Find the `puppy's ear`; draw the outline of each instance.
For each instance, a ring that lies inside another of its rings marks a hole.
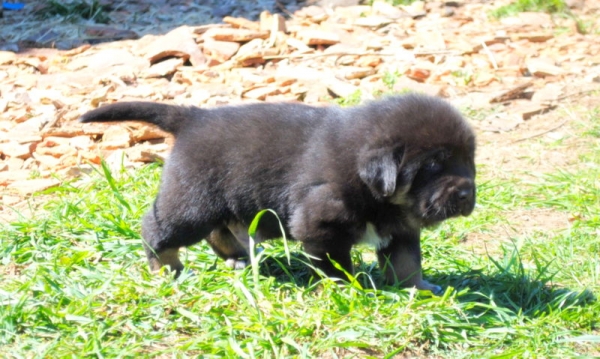
[[[367,149],[363,150],[359,157],[359,176],[367,185],[376,197],[389,197],[393,195],[396,189],[397,183],[397,178],[400,168],[404,151],[404,147],[393,148],[383,147],[385,148]]]

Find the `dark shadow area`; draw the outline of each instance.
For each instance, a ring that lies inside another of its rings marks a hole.
[[[498,270],[491,274],[487,274],[475,269],[448,273],[430,274],[425,278],[445,288],[454,287],[456,292],[466,291],[455,298],[462,303],[479,303],[483,305],[474,305],[468,309],[469,313],[477,316],[491,310],[502,311],[511,315],[517,315],[521,313],[529,318],[541,317],[554,311],[572,307],[582,307],[596,302],[597,298],[590,290],[577,291],[551,284],[551,275],[536,279],[517,271]],[[301,252],[292,250],[290,254],[290,266],[284,253],[265,253],[260,262],[260,274],[265,276],[274,277],[276,282],[280,284],[293,284],[305,288],[315,283],[318,278],[314,278],[306,263],[307,257]],[[404,290],[400,288],[384,285],[377,263],[361,262],[355,269],[357,279],[363,288],[372,289],[374,283],[377,289],[392,292]]]
[[[260,266],[260,274],[264,276],[275,278],[276,282],[281,284],[292,283],[297,286],[306,288],[320,278],[314,278],[313,274],[307,264],[308,259],[303,253],[295,251],[290,251],[289,265],[287,256],[281,252],[274,255],[266,255],[261,259]]]
[[[466,294],[456,297],[460,302],[475,302],[488,304],[493,301],[494,306],[507,310],[515,314],[521,313],[529,317],[539,317],[562,308],[588,305],[597,301],[596,296],[589,290],[576,291],[565,287],[554,285],[548,280],[543,279],[538,280],[515,273],[498,272],[493,274],[486,274],[478,270],[469,270],[462,272],[455,272],[448,274],[439,274],[430,276],[431,281],[446,287],[451,286],[459,292],[468,288]],[[476,313],[490,310],[484,307],[475,306],[469,310]]]
[[[0,35],[0,50],[22,52],[30,48],[55,48],[61,50],[67,50],[88,44],[93,45],[107,42],[138,39],[146,35],[163,35],[183,25],[193,27],[222,23],[225,16],[244,18],[253,21],[258,20],[261,12],[267,11],[288,17],[306,4],[303,0],[270,0],[248,1],[224,0],[161,0],[157,1],[143,0],[125,1],[103,0],[76,0],[69,2],[54,0],[47,1],[37,0],[19,1],[23,6],[18,9],[5,9],[0,17],[0,27],[4,29]]]

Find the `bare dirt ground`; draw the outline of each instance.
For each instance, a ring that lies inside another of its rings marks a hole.
[[[411,90],[443,96],[463,110],[478,132],[478,162],[490,177],[503,179],[521,175],[524,181],[537,174],[580,166],[579,155],[599,143],[581,140],[577,135],[594,109],[600,107],[600,46],[599,3],[595,1],[572,1],[568,16],[526,12],[498,20],[489,17],[489,12],[509,2],[503,1],[429,1],[394,7],[384,2],[374,2],[372,6],[335,7],[335,2],[304,3],[271,1],[248,2],[152,1],[141,0],[122,3],[103,0],[106,9],[87,21],[77,16],[48,16],[54,10],[44,1],[27,1],[24,11],[5,11],[0,21],[0,219],[5,224],[45,202],[49,195],[33,195],[78,176],[105,157],[110,166],[138,166],[167,156],[172,139],[156,129],[141,124],[81,125],[75,121],[81,114],[104,103],[126,100],[146,100],[201,106],[215,106],[255,101],[299,101],[327,106],[337,97],[370,99],[372,93]],[[507,214],[510,224],[467,238],[467,242],[511,237],[511,233],[565,228],[568,224],[567,214],[541,210]]]

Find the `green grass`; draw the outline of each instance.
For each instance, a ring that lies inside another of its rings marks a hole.
[[[46,3],[46,6],[36,11],[38,17],[45,19],[57,16],[63,18],[67,21],[73,22],[81,19],[92,20],[98,23],[108,23],[110,19],[106,5],[101,5],[97,0],[85,0],[63,1],[51,0]]]
[[[298,243],[289,243],[290,255],[281,240],[261,244],[265,249],[255,258],[260,270],[230,271],[203,242],[184,252],[184,263],[193,271],[173,281],[167,272],[157,276],[149,273],[139,237],[140,219],[155,194],[161,170],[158,164],[116,174],[103,170],[46,192],[53,196],[35,216],[0,226],[0,358],[63,358],[67,357],[144,358],[158,357],[295,358],[336,357],[347,358],[437,357],[450,358],[552,358],[588,357],[600,355],[600,303],[597,297],[600,292],[600,153],[597,148],[584,155],[577,170],[558,170],[523,183],[517,178],[501,181],[486,177],[485,167],[480,168],[477,209],[471,217],[448,221],[423,235],[425,277],[447,288],[444,295],[436,297],[424,292],[378,285],[381,279],[371,248],[359,247],[352,253],[358,268],[357,283],[340,286],[330,280],[311,279]],[[467,234],[493,231],[495,225],[506,224],[509,211],[543,209],[560,212],[572,218],[570,225],[560,230],[518,234],[485,255],[462,244]],[[585,139],[596,139],[594,130]]]
[[[499,19],[516,15],[521,12],[543,12],[559,16],[560,17],[573,19],[577,27],[577,31],[582,34],[591,34],[598,33],[597,25],[597,15],[590,18],[582,19],[570,10],[568,6],[564,0],[515,0],[509,4],[502,6],[491,11],[487,14],[492,18]],[[572,31],[568,28],[557,28],[555,30],[556,35]]]
[[[528,11],[535,12],[562,13],[568,11],[568,7],[563,0],[516,0],[507,5],[498,8],[490,12],[490,16],[496,19],[506,17],[513,16],[520,12],[524,12]]]
[[[343,107],[354,106],[360,104],[362,101],[362,91],[359,89],[354,92],[348,96],[335,98],[332,102],[338,105]]]
[[[418,0],[387,0],[385,1],[395,6],[404,5],[409,5]],[[370,0],[368,5],[372,5],[373,4],[375,0]]]

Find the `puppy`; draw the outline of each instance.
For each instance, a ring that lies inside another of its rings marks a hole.
[[[277,212],[288,237],[301,241],[305,251],[313,257],[313,264],[328,276],[346,278],[333,264],[332,259],[351,274],[353,270],[350,250],[356,243],[369,242],[375,246],[381,269],[388,283],[414,287],[439,293],[442,288],[423,280],[421,270],[420,230],[449,218],[471,214],[475,201],[475,137],[473,131],[457,110],[443,100],[423,95],[410,94],[382,99],[353,108],[313,107],[302,104],[254,104],[206,109],[142,102],[129,102],[106,105],[82,115],[81,122],[97,122],[139,120],[151,123],[176,136],[176,142],[165,166],[158,196],[143,220],[142,234],[150,268],[155,271],[166,264],[178,273],[184,268],[178,257],[178,249],[206,239],[215,252],[232,267],[244,267],[249,250],[248,226],[259,211],[268,208]],[[274,217],[268,217],[259,224],[257,241],[281,237],[280,226]]]

